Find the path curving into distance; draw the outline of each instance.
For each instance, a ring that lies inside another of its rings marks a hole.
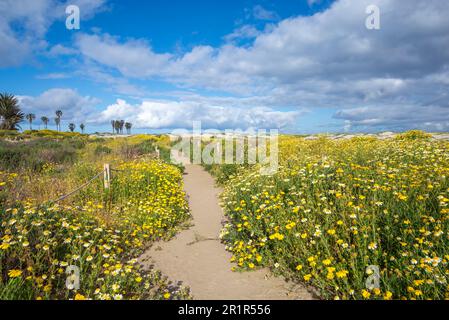
[[[213,178],[200,165],[185,165],[184,187],[189,199],[189,203],[194,225],[187,230],[182,231],[174,238],[167,242],[156,243],[142,255],[140,259],[145,268],[153,266],[171,279],[179,281],[185,286],[189,286],[194,299],[225,300],[231,299],[242,300],[313,299],[313,295],[303,287],[292,283],[287,283],[281,278],[271,276],[268,270],[260,270],[245,272],[235,272],[231,271],[232,264],[230,263],[231,253],[226,251],[224,246],[219,239],[219,235],[224,217],[218,198],[221,190],[215,186]]]

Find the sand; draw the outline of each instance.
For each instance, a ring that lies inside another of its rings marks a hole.
[[[186,165],[186,171],[184,176],[185,190],[188,196],[194,225],[188,229],[180,232],[176,237],[167,242],[157,243],[145,252],[140,259],[145,268],[155,267],[173,281],[180,281],[182,285],[190,287],[193,298],[198,299],[223,300],[227,299],[248,300],[313,299],[313,295],[302,286],[271,275],[268,270],[260,270],[245,272],[235,272],[231,271],[233,264],[230,263],[231,253],[227,252],[224,245],[219,241],[219,234],[225,217],[219,203],[220,189],[216,187],[213,179],[200,165]]]

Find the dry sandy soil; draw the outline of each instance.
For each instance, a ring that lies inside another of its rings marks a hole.
[[[218,201],[218,197],[221,190],[216,187],[213,178],[198,165],[186,165],[185,180],[185,190],[188,196],[194,226],[181,232],[173,239],[167,242],[156,244],[144,253],[140,260],[146,268],[154,267],[173,280],[181,281],[184,286],[189,286],[194,299],[207,299],[216,300],[231,299],[240,300],[244,299],[253,300],[306,299],[313,299],[313,295],[303,287],[293,283],[289,283],[280,278],[272,276],[268,270],[260,270],[249,272],[235,272],[231,271],[232,264],[230,262],[231,255],[225,248],[218,238],[224,219],[223,213]]]

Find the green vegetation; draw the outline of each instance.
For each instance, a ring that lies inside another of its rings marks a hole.
[[[142,270],[136,259],[148,245],[161,239],[168,239],[176,233],[180,224],[189,219],[188,208],[182,186],[182,174],[178,168],[158,159],[154,152],[155,146],[168,148],[166,137],[140,136],[112,139],[97,139],[76,133],[66,133],[42,130],[13,135],[6,131],[0,142],[0,214],[2,218],[0,226],[0,299],[173,299],[190,298],[187,288],[174,286],[156,270]],[[113,169],[110,187],[106,190],[101,177],[75,194],[57,203],[51,201],[75,189],[103,170],[103,163],[110,163]],[[79,289],[66,288],[67,267],[72,265],[80,269],[81,280]],[[125,150],[137,150],[130,154]],[[13,142],[11,136],[18,138]]]
[[[394,139],[358,138],[347,140],[331,140],[324,137],[316,140],[306,140],[294,137],[280,137],[280,169],[274,176],[261,176],[257,166],[239,169],[230,176],[227,166],[216,166],[213,171],[218,177],[227,176],[232,177],[224,185],[223,201],[229,221],[221,236],[231,252],[237,269],[251,270],[260,267],[270,267],[273,272],[318,289],[322,298],[350,299],[449,299],[448,283],[449,265],[449,142],[429,140],[427,134],[413,130]],[[367,289],[365,282],[372,272],[367,268],[372,265],[378,266],[380,273],[380,288]]]
[[[20,123],[24,120],[24,115],[20,108],[18,104],[18,100],[13,96],[5,93],[0,95],[0,130],[16,130],[20,129]]]

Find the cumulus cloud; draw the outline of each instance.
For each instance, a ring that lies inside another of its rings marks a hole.
[[[107,90],[114,94],[118,94],[130,96],[141,97],[145,95],[145,90],[135,85],[130,83],[127,78],[113,75],[102,70],[94,65],[85,64],[85,65],[79,68],[75,73],[79,76],[88,79],[88,80],[107,85]]]
[[[264,107],[256,107],[246,108],[215,106],[197,101],[179,101],[157,100],[147,100],[135,105],[130,104],[124,100],[118,99],[115,104],[110,105],[103,111],[97,119],[97,123],[108,123],[112,120],[117,119],[122,119],[127,121],[131,121],[136,128],[158,129],[161,128],[191,128],[193,121],[201,121],[203,128],[221,129],[276,128],[283,128],[294,123],[300,112],[296,111],[283,112]]]
[[[243,25],[235,30],[230,34],[227,35],[223,38],[228,42],[232,42],[240,40],[251,39],[255,38],[261,33],[258,29],[251,25]]]
[[[345,120],[346,130],[367,131],[375,131],[376,129],[400,131],[411,129],[418,129],[430,131],[449,131],[449,108],[435,105],[423,106],[410,106],[399,105],[395,106],[367,106],[358,108],[354,108],[338,111],[333,118]]]
[[[200,117],[198,109],[219,119],[219,111],[227,116],[223,123],[232,124],[236,113],[242,119],[256,113],[257,107],[262,106],[266,114],[282,107],[296,108],[300,110],[326,107],[336,109],[335,118],[346,124],[346,128],[407,128],[419,125],[437,128],[445,128],[446,119],[443,114],[448,110],[449,68],[449,2],[436,0],[410,0],[406,1],[384,0],[338,0],[327,9],[310,16],[290,17],[260,31],[250,26],[243,26],[225,37],[223,45],[216,47],[206,45],[196,46],[186,53],[155,52],[147,39],[125,39],[106,34],[78,34],[75,45],[88,66],[95,66],[94,78],[109,84],[112,88],[137,95],[139,90],[132,85],[132,79],[165,81],[183,88],[217,91],[234,97],[232,103],[217,101],[208,105],[192,100],[177,102],[148,101],[136,106],[131,105],[136,115],[149,114],[169,125],[178,121],[172,118],[176,112],[188,118],[194,115]],[[16,56],[7,53],[3,63],[10,64],[22,60],[30,49],[31,41],[17,41],[9,22],[28,14],[10,14],[5,21],[0,24],[0,52],[3,58],[6,42],[17,48]],[[380,8],[381,30],[369,30],[365,28],[366,6],[375,4]],[[255,11],[260,19],[267,21],[273,17],[262,6]],[[42,4],[36,9],[44,17],[49,0],[37,0],[35,5]],[[36,33],[44,33],[48,26],[43,21]],[[59,47],[54,49],[56,55],[71,52]],[[163,108],[167,108],[167,118],[161,115]],[[229,113],[219,108],[233,108]],[[319,1],[308,1],[310,6]],[[240,42],[241,38],[246,40],[244,46]],[[122,104],[127,111],[128,103]],[[118,71],[120,78],[115,76]]]
[[[63,119],[70,119],[70,121],[80,122],[85,120],[95,114],[97,114],[96,109],[97,106],[101,101],[94,97],[80,95],[75,89],[54,88],[46,91],[38,96],[18,96],[19,104],[25,113],[30,112],[35,114],[39,120],[41,116],[46,116],[53,120],[55,111],[59,110],[63,111]]]
[[[143,40],[129,40],[123,43],[119,43],[118,39],[107,34],[101,36],[97,35],[80,34],[77,38],[77,45],[82,53],[87,57],[101,64],[111,67],[117,68],[123,75],[131,77],[145,77],[157,75],[160,70],[163,70],[171,55],[169,54],[158,54],[153,52],[147,41]]]
[[[318,4],[322,2],[322,0],[307,0],[307,2],[309,6],[314,6],[312,5]]]
[[[73,55],[79,53],[75,49],[64,46],[60,44],[58,44],[50,48],[49,52],[48,50],[48,55],[52,57],[68,55]]]
[[[66,79],[72,77],[68,74],[64,73],[49,73],[47,74],[43,74],[36,76],[37,79],[50,80]]]
[[[155,53],[144,40],[130,40],[124,42],[110,36],[82,35],[79,42],[80,49],[86,56],[98,62],[121,71],[124,75],[142,77],[160,76],[187,85],[209,87],[227,91],[239,87],[254,91],[260,89],[259,83],[273,87],[296,84],[299,88],[304,81],[321,80],[340,81],[344,79],[355,81],[375,79],[396,79],[419,78],[441,70],[446,65],[449,58],[449,20],[445,17],[449,9],[449,3],[436,0],[427,1],[413,0],[405,2],[389,0],[341,0],[336,2],[327,10],[311,16],[303,16],[287,19],[259,34],[248,48],[227,44],[217,48],[206,46],[198,46],[182,56],[159,53]],[[375,4],[381,8],[382,28],[378,31],[365,29],[366,5]],[[256,34],[255,30],[247,26],[228,36],[232,39],[240,34]],[[316,88],[317,92],[323,88]]]
[[[97,12],[104,9],[106,0],[69,0],[65,1],[49,0],[2,0],[0,3],[0,67],[6,67],[17,66],[22,64],[29,59],[33,57],[33,53],[43,51],[47,48],[48,44],[44,38],[49,28],[55,21],[59,21],[63,22],[66,17],[65,8],[68,4],[79,5],[83,19],[89,19]]]
[[[256,20],[275,20],[279,18],[279,17],[276,12],[266,9],[260,5],[257,5],[253,7],[253,15]]]
[[[19,1],[9,0],[0,2],[0,15],[2,18],[0,21],[0,67],[16,66],[29,56],[33,47],[42,47],[43,43],[33,43],[32,39],[42,40],[42,37],[48,27],[48,23],[45,18],[49,6],[48,1],[43,0],[29,1],[17,0]],[[14,30],[13,23],[20,23],[24,30],[23,34],[20,34]],[[33,35],[30,33],[34,28]]]

